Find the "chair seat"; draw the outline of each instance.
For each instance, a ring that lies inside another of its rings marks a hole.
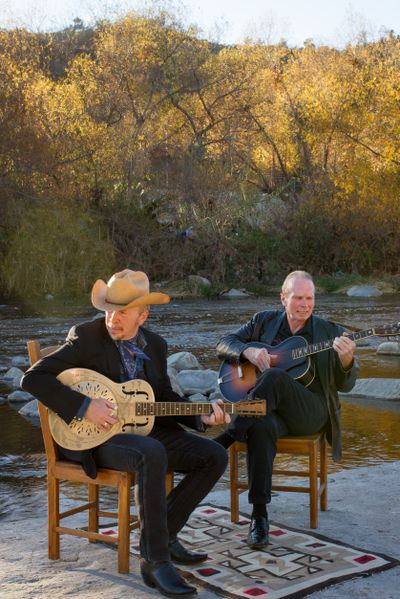
[[[278,491],[305,493],[309,494],[310,528],[318,528],[318,498],[322,512],[327,509],[327,446],[325,432],[304,436],[285,436],[278,439],[277,444],[277,453],[296,455],[303,455],[308,457],[308,469],[304,470],[274,467],[273,475],[293,477],[308,477],[308,485],[301,485],[277,484],[273,482],[272,489]],[[243,442],[236,442],[230,446],[230,485],[231,507],[231,519],[234,523],[239,521],[239,494],[248,489],[248,482],[239,479],[238,466],[238,455],[247,451],[247,444]]]

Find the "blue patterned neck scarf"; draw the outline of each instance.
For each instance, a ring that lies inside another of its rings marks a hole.
[[[143,349],[147,345],[143,334],[139,331],[135,337],[129,340],[124,340],[116,342],[121,358],[123,370],[122,375],[124,381],[141,378],[145,378],[144,373],[144,361],[151,359],[144,353]]]

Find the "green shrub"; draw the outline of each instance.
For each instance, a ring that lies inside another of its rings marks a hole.
[[[22,215],[19,225],[11,234],[6,254],[1,269],[1,276],[3,280],[3,287],[7,293],[26,300],[33,296],[42,296],[48,293],[55,295],[77,296],[87,293],[96,278],[107,278],[113,270],[115,262],[113,248],[105,233],[104,227],[98,217],[75,206],[53,205],[41,203],[26,209]]]

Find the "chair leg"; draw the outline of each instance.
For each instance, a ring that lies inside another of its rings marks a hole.
[[[88,515],[88,530],[91,532],[98,532],[99,524],[99,489],[98,485],[92,484],[88,484],[88,499],[90,503],[94,503],[94,505],[89,508]],[[95,540],[90,538],[89,542],[98,542]]]
[[[239,520],[239,503],[238,480],[238,452],[235,447],[235,444],[233,444],[230,449],[230,492],[231,514],[231,521],[237,523]]]
[[[310,528],[318,528],[318,467],[317,452],[314,444],[312,444],[310,448],[309,459],[309,475],[310,497]]]
[[[129,547],[130,541],[129,537],[130,533],[129,525],[130,505],[130,478],[126,472],[119,484],[118,493],[118,571],[121,573],[129,573]]]
[[[327,474],[328,470],[327,453],[327,444],[325,436],[321,441],[320,448],[320,483],[322,491],[320,497],[320,506],[322,511],[326,511],[328,508],[328,479]]]
[[[166,486],[165,484],[166,495],[168,495],[172,490],[174,486],[174,473],[172,470],[168,470],[166,474]]]
[[[48,558],[55,560],[60,558],[60,534],[56,532],[56,528],[59,527],[60,522],[59,513],[60,515],[59,496],[59,480],[52,476],[48,476]]]

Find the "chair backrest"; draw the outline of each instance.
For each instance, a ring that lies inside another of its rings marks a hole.
[[[42,432],[45,448],[48,463],[48,467],[52,466],[59,457],[58,448],[51,434],[48,419],[48,408],[38,400],[38,408]],[[32,340],[27,342],[28,353],[31,366],[44,357],[55,351],[60,346],[49,346],[41,349],[39,341],[36,340]]]

